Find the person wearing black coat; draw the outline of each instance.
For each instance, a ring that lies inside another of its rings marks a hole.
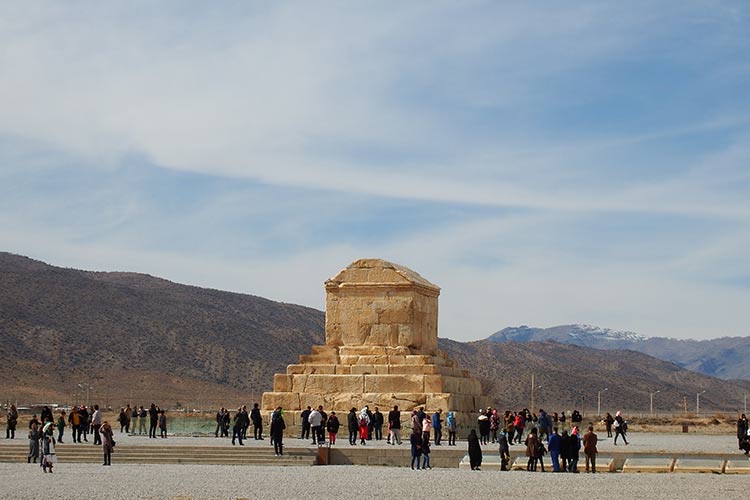
[[[337,417],[335,412],[331,412],[331,414],[328,418],[326,424],[326,429],[329,434],[329,444],[334,445],[336,441],[336,436],[339,430],[340,424]]]
[[[562,472],[570,472],[570,437],[567,430],[563,430],[560,439],[560,450],[561,468]]]
[[[357,438],[359,426],[358,420],[356,412],[356,408],[352,407],[350,411],[347,416],[347,423],[349,434],[349,445],[356,445]]]
[[[156,438],[156,430],[158,422],[158,417],[159,413],[156,407],[155,403],[151,403],[148,413],[150,418],[149,438]]]
[[[479,440],[474,429],[472,429],[469,434],[467,439],[468,445],[468,450],[470,461],[471,470],[480,470],[482,462],[482,452]]]
[[[283,456],[283,432],[286,426],[283,417],[282,408],[279,406],[272,414],[270,430],[271,438],[274,444],[274,449],[277,456]]]
[[[263,440],[262,434],[263,428],[263,421],[259,407],[258,403],[254,403],[253,409],[251,411],[250,417],[254,427],[254,439],[259,440]]]
[[[420,468],[420,458],[422,454],[423,437],[421,432],[414,430],[410,436],[411,452],[411,468],[414,469],[416,464],[416,469],[419,470]]]
[[[375,440],[382,440],[382,428],[384,424],[384,415],[380,412],[378,407],[376,407],[371,420],[374,432]]]
[[[389,437],[389,441],[391,445],[401,444],[400,429],[401,431],[401,414],[397,405],[388,413]]]
[[[508,471],[508,466],[510,458],[508,437],[505,429],[501,429],[499,434],[497,440],[499,447],[498,451],[501,459],[501,471]]]
[[[746,443],[748,438],[748,421],[745,414],[743,412],[737,422],[737,434],[739,449],[743,450],[743,442]]]

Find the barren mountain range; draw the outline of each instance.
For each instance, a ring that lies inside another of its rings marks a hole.
[[[324,313],[315,309],[272,301],[258,297],[182,285],[143,274],[93,272],[59,268],[18,255],[0,253],[0,399],[27,403],[93,401],[114,405],[158,401],[167,406],[212,407],[252,402],[272,387],[273,373],[280,373],[314,345],[324,344]],[[678,412],[686,401],[693,411],[696,393],[702,392],[702,409],[732,411],[742,406],[743,395],[750,389],[750,381],[729,381],[694,372],[644,354],[625,350],[603,350],[557,342],[497,342],[497,338],[465,343],[440,338],[440,345],[482,381],[484,389],[501,407],[518,408],[529,405],[531,373],[535,373],[535,406],[594,409],[600,392],[606,407],[648,411],[649,393],[660,391],[654,401],[655,410]]]

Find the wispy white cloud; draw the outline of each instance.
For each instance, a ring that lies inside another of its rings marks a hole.
[[[375,4],[277,2],[212,4],[165,2],[8,4],[0,17],[0,247],[57,263],[86,268],[139,270],[183,282],[247,292],[322,307],[322,281],[355,257],[380,256],[410,265],[443,287],[441,326],[446,336],[477,339],[511,323],[587,321],[654,334],[704,336],[745,331],[741,288],[721,285],[750,265],[745,254],[750,214],[748,175],[750,116],[746,72],[748,6],[741,2],[654,2],[504,3],[478,1]]]

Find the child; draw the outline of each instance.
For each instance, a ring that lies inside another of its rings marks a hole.
[[[429,456],[430,452],[430,441],[429,434],[427,438],[423,436],[422,449],[423,462],[422,467],[423,470],[427,469],[431,469]]]
[[[162,409],[159,416],[159,420],[160,436],[162,438],[167,438],[167,422],[164,409],[163,411]]]

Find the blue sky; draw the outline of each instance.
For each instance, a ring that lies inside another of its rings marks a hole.
[[[744,1],[607,2],[584,2],[421,2],[4,2],[0,14],[0,248],[66,267],[144,272],[182,282],[324,308],[323,281],[359,257],[380,257],[409,266],[442,287],[439,335],[460,340],[483,338],[504,326],[588,323],[645,334],[686,338],[750,335],[750,87],[750,4]]]

